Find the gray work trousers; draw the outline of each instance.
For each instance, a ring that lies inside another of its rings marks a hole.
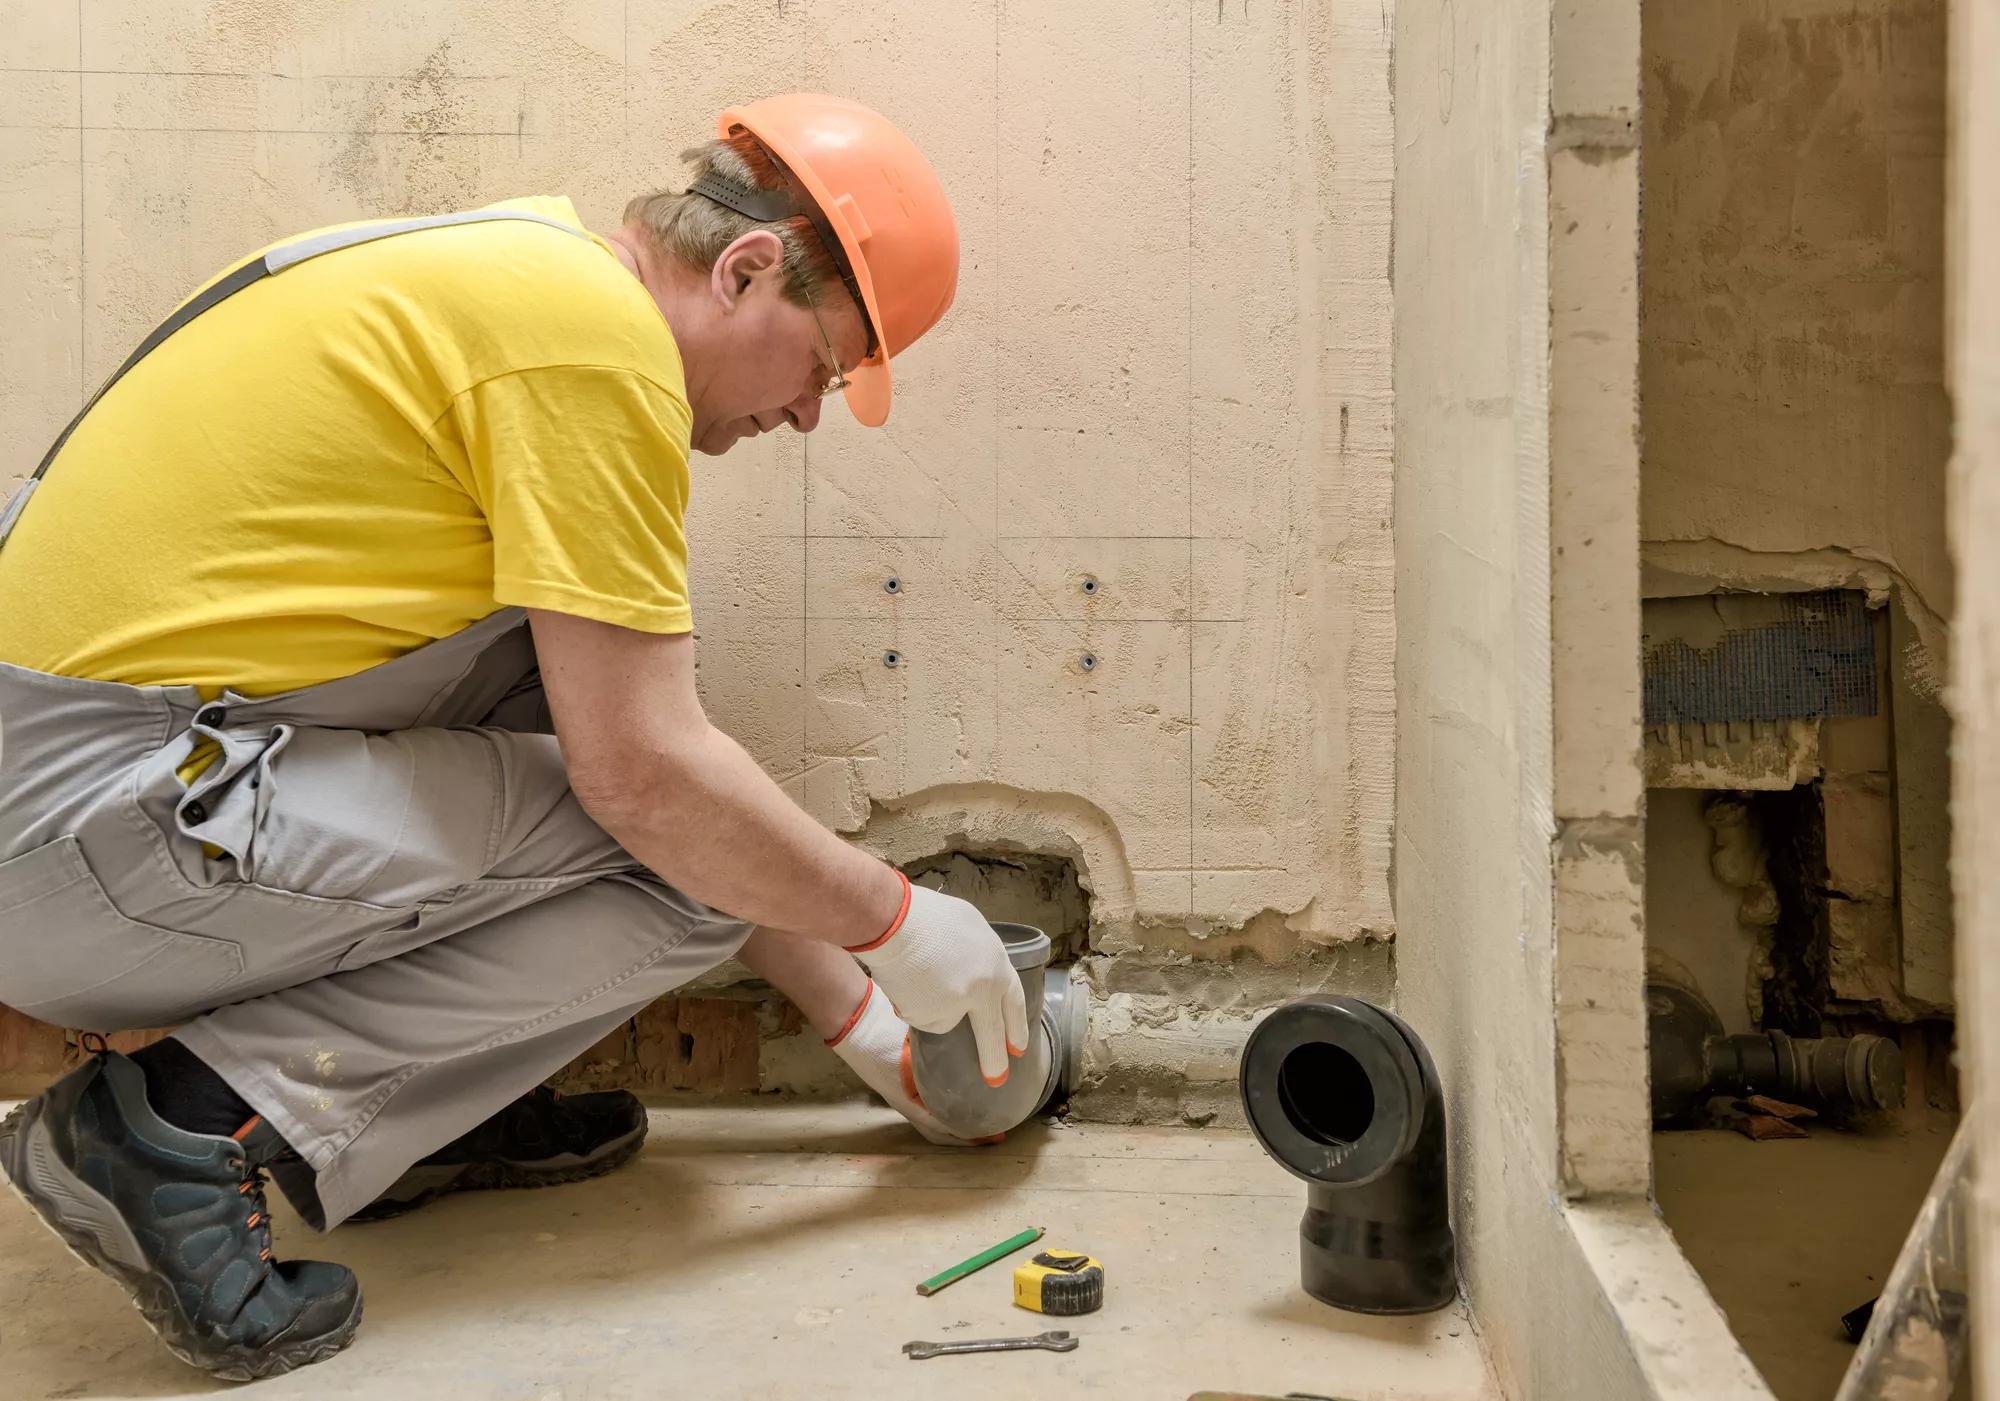
[[[750,928],[674,890],[624,852],[578,804],[549,724],[523,613],[510,608],[366,672],[282,696],[203,701],[192,687],[140,687],[64,678],[0,664],[0,1001],[43,1020],[96,1031],[179,1024],[178,1038],[233,1086],[314,1168],[314,1193],[285,1184],[308,1221],[330,1228],[370,1201],[412,1162],[482,1121],[655,999],[733,955]],[[203,737],[219,742],[223,754],[188,785],[176,773]]]

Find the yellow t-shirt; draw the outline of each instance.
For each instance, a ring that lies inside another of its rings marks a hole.
[[[136,684],[194,684],[206,694],[272,695],[358,672],[457,631],[504,605],[534,606],[662,634],[691,629],[684,544],[690,417],[678,347],[652,298],[602,241],[516,219],[405,233],[314,258],[256,283],[191,321],[144,359],[82,420],[0,552],[0,659],[47,673]],[[581,228],[569,200],[543,197],[508,204]]]

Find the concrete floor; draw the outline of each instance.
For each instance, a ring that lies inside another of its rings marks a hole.
[[[634,1164],[600,1181],[535,1192],[469,1194],[440,1201],[405,1219],[313,1237],[284,1207],[277,1213],[278,1252],[347,1262],[362,1277],[368,1314],[354,1346],[330,1362],[254,1387],[254,1396],[497,1397],[568,1401],[675,1396],[770,1398],[1036,1397],[1180,1398],[1202,1389],[1309,1393],[1358,1401],[1467,1401],[1498,1396],[1462,1306],[1420,1319],[1368,1319],[1322,1307],[1297,1289],[1296,1229],[1303,1189],[1242,1135],[1168,1129],[1033,1127],[988,1150],[932,1149],[880,1107],[766,1104],[656,1111],[648,1148]],[[112,1283],[79,1265],[11,1197],[0,1193],[0,1383],[6,1397],[173,1397],[217,1390],[166,1355]],[[1108,1263],[1107,1303],[1099,1313],[1056,1325],[1010,1305],[1011,1259],[923,1300],[915,1282],[1031,1224],[1047,1227],[1046,1244],[1088,1248]],[[902,1342],[1026,1334],[1066,1325],[1083,1340],[1076,1350],[905,1360]]]
[[[1866,1134],[1817,1129],[1810,1138],[1756,1142],[1726,1130],[1660,1133],[1654,1136],[1656,1196],[1669,1227],[1725,1312],[1736,1335],[1779,1401],[1831,1401],[1856,1350],[1840,1333],[1839,1317],[1880,1292],[1951,1138],[1952,1124]]]

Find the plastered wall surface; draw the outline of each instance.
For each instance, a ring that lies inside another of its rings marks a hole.
[[[1976,1125],[1976,1161],[1969,1232],[1973,1273],[1971,1330],[1978,1339],[2000,1338],[2000,1171],[2000,1116],[1991,1111],[2000,1090],[2000,952],[1994,933],[2000,922],[2000,554],[1992,546],[2000,534],[2000,251],[2000,88],[1990,78],[2000,67],[2000,16],[1992,5],[1963,0],[1952,5],[1952,137],[1949,229],[1951,322],[1947,358],[1955,416],[1950,506],[1951,536],[1961,604],[1952,659],[1954,798],[1951,819],[1960,939],[1956,951],[1961,1006],[1976,1010],[1958,1023],[1965,1102],[1982,1105]],[[2000,1397],[2000,1347],[1976,1346],[1970,1367],[1980,1401]]]
[[[1399,6],[1396,188],[1398,757],[1397,893],[1399,1006],[1430,1044],[1447,1092],[1456,1171],[1455,1211],[1467,1288],[1477,1310],[1525,1260],[1502,1170],[1547,1204],[1557,1183],[1550,982],[1547,773],[1526,773],[1516,728],[1532,706],[1520,673],[1533,663],[1537,639],[1516,636],[1521,555],[1538,544],[1524,539],[1521,474],[1528,477],[1526,514],[1546,517],[1546,451],[1516,468],[1522,418],[1543,414],[1543,404],[1518,401],[1542,379],[1545,333],[1521,324],[1542,268],[1546,193],[1537,134],[1546,122],[1547,6],[1526,0],[1510,5]],[[1524,1395],[1526,1321],[1486,1317],[1496,1368]],[[1541,819],[1523,798],[1524,789],[1539,790]]]
[[[1562,1277],[1557,1183],[1546,749],[1539,769],[1524,757],[1521,727],[1547,724],[1546,609],[1521,591],[1524,556],[1546,551],[1547,465],[1544,430],[1546,353],[1545,247],[1548,8],[1537,0],[1504,4],[1397,7],[1396,331],[1398,815],[1396,860],[1399,1006],[1432,1049],[1447,1095],[1454,1164],[1454,1215],[1467,1294],[1481,1317],[1494,1365],[1513,1395],[1541,1395],[1532,1318],[1505,1305],[1506,1279]],[[1601,1379],[1613,1364],[1602,1353],[1575,1363]],[[1542,1302],[1535,1312],[1578,1317]]]
[[[1449,1097],[1462,1273],[1497,1370],[1516,1396],[1593,1398],[1766,1396],[1709,1297],[1645,1201],[1638,642],[1636,10],[1617,6],[1553,6],[1542,0],[1466,5],[1446,2],[1397,9],[1396,320],[1397,896],[1399,1005],[1433,1049]]]
[[[710,709],[816,817],[909,859],[968,842],[1051,852],[1076,861],[1099,952],[1167,962],[1293,959],[1301,948],[1388,936],[1393,629],[1390,557],[1389,18],[1375,0],[1231,4],[769,0],[306,5],[287,0],[0,1],[0,481],[26,472],[84,395],[193,283],[249,247],[334,220],[461,208],[524,192],[566,193],[602,228],[634,193],[677,181],[679,150],[707,136],[724,103],[801,86],[849,93],[882,108],[928,151],[954,200],[965,248],[956,310],[899,368],[896,414],[884,432],[861,431],[836,409],[810,441],[784,433],[697,465],[690,531],[703,691]],[[1359,943],[1362,982],[1387,979],[1388,945]]]
[[[1865,588],[1890,614],[1900,949],[1880,971],[1919,1008],[1951,1008],[1951,895],[1946,871],[1949,727],[1940,699],[1955,592],[1946,551],[1943,502],[1951,417],[1943,382],[1946,9],[1942,0],[1786,1],[1762,8],[1645,0],[1644,468],[1642,513],[1649,593],[1835,586]]]
[[[1945,544],[1942,470],[1950,439],[1941,360],[1945,17],[1943,0],[1790,0],[1749,8],[1722,0],[1644,0],[1646,167],[1643,534],[1655,558],[1725,579],[1762,568],[1803,578],[1865,563],[1886,566],[1935,618],[1949,618],[1954,593]]]
[[[1717,832],[1706,815],[1712,795],[1698,790],[1662,789],[1647,793],[1645,936],[1649,954],[1664,955],[1679,966],[1673,971],[1691,978],[1731,1034],[1755,1030],[1750,1010],[1751,979],[1758,952],[1753,934],[1743,921],[1745,892],[1725,882],[1718,873]]]

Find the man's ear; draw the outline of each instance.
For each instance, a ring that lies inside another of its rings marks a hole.
[[[783,242],[776,233],[766,228],[758,228],[744,234],[730,244],[716,260],[711,277],[711,292],[723,310],[733,312],[755,279],[782,266],[784,251]]]

